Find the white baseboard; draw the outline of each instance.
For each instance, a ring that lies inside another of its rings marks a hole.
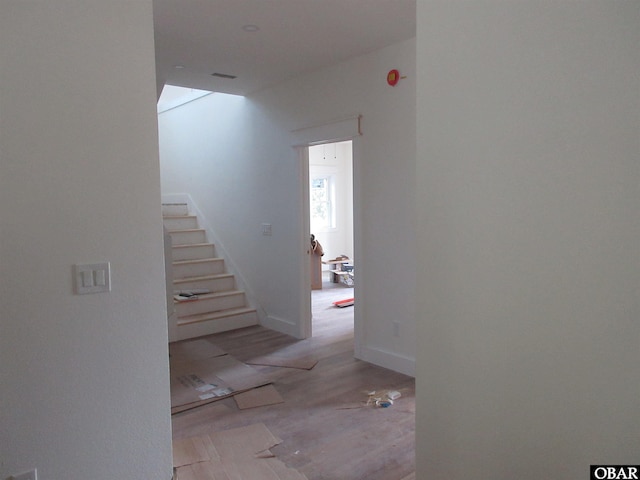
[[[269,329],[273,330],[292,336],[296,338],[300,338],[299,326],[292,322],[276,317],[268,315],[260,321],[261,325]]]
[[[356,357],[364,361],[413,377],[415,377],[415,359],[396,354],[385,350],[372,347],[362,346],[359,349],[359,353]]]

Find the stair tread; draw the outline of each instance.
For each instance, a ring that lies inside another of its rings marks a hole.
[[[211,280],[233,277],[233,274],[229,273],[222,273],[220,274],[215,274],[199,276],[189,277],[177,279],[174,279],[173,283],[176,284],[193,282]]]
[[[256,312],[256,308],[244,306],[246,307],[239,307],[213,312],[209,312],[178,317],[177,325],[184,325],[222,318],[248,313]]]
[[[187,229],[180,229],[168,230],[168,233],[171,234],[177,233],[196,232],[204,232],[205,230],[206,229],[198,228],[189,228]]]
[[[199,247],[203,247],[214,246],[214,244],[212,243],[197,243],[193,244],[182,244],[172,245],[172,248],[176,248],[181,249],[179,248]]]
[[[180,244],[173,244],[171,249],[179,247],[185,248],[184,247],[200,246],[205,245],[209,245],[216,246],[213,244],[207,244],[199,243],[195,244],[191,243],[182,243]]]
[[[201,294],[197,295],[197,299],[189,300],[184,300],[180,301],[178,300],[174,300],[174,303],[178,304],[185,303],[198,302],[196,301],[203,300],[217,298],[228,296],[244,294],[245,292],[241,290],[228,290],[209,293],[205,294]]]
[[[218,257],[209,257],[207,258],[200,259],[184,260],[174,261],[171,263],[175,266],[180,265],[197,264],[199,263],[216,262],[222,261],[225,259]]]

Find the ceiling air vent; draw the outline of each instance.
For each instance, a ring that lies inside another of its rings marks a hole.
[[[211,75],[215,77],[223,78],[228,79],[233,79],[238,78],[234,75],[227,74],[221,73],[212,73]]]

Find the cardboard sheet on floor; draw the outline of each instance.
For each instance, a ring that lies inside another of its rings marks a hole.
[[[287,467],[268,450],[281,442],[273,435],[264,424],[255,424],[244,427],[212,433],[207,435],[174,441],[173,447],[174,457],[174,465],[177,469],[177,480],[231,480],[240,479],[263,480],[307,480],[306,476],[295,470]]]
[[[274,366],[310,370],[318,363],[318,360],[311,357],[288,358],[274,355],[266,355],[264,356],[256,357],[249,360],[245,363],[252,365]]]
[[[271,383],[271,381],[255,369],[237,360],[229,355],[218,356],[185,363],[179,362],[171,364],[171,399],[172,413],[176,413],[228,397],[234,394]]]
[[[196,340],[191,340],[169,343],[169,350],[170,358],[172,363],[192,361],[215,357],[225,355],[225,351],[208,340],[206,339],[194,339]]]
[[[252,389],[234,396],[234,399],[239,409],[246,409],[282,403],[285,402],[273,385],[267,385],[262,387]]]
[[[174,467],[179,467],[196,463],[210,461],[215,461],[219,463],[220,459],[209,436],[204,436],[194,437],[183,439],[173,441],[173,463]]]

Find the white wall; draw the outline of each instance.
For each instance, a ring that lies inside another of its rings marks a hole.
[[[357,305],[356,314],[362,318],[359,355],[367,360],[409,373],[413,372],[415,317],[414,165],[415,153],[415,40],[410,40],[329,68],[294,79],[246,98],[226,99],[219,95],[212,95],[159,115],[163,194],[190,192],[216,229],[226,249],[237,264],[268,316],[269,326],[292,332],[300,319],[300,306],[303,288],[299,272],[302,268],[304,243],[302,193],[302,165],[295,149],[296,137],[293,130],[361,113],[363,134],[354,148],[356,184],[361,185],[356,203],[363,206],[360,213],[362,228],[358,257]],[[395,67],[408,77],[395,87],[386,85],[386,73]],[[261,236],[261,223],[273,224],[273,237]],[[393,337],[393,320],[400,323],[400,337]]]
[[[335,228],[314,228],[312,223],[311,232],[322,245],[325,255],[322,260],[332,259],[344,254],[354,261],[353,232],[353,180],[352,141],[348,141],[315,146],[309,148],[309,177],[329,175],[333,176],[335,187]],[[330,270],[332,265],[323,265],[324,270]]]
[[[0,479],[37,466],[40,479],[170,479],[172,474],[166,315],[155,101],[152,1],[5,1],[0,18],[0,272],[0,386]],[[72,264],[111,261],[112,292],[79,296],[73,293]]]
[[[637,464],[640,445],[638,408],[640,396],[640,46],[640,3],[631,1],[533,2],[418,2],[418,238],[421,246],[419,287],[418,422],[418,478],[457,480],[470,478],[519,479],[588,479],[590,463]]]

